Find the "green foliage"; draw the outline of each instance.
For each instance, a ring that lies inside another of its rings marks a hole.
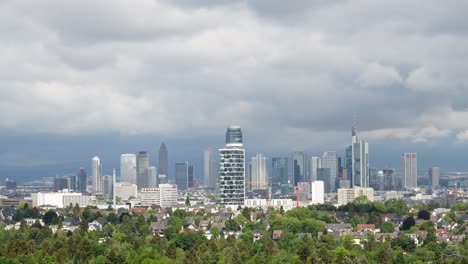
[[[386,222],[381,225],[380,230],[383,233],[393,233],[395,229],[395,225],[391,222]]]

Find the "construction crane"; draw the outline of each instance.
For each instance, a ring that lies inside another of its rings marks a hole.
[[[306,188],[306,185],[299,185],[295,187],[296,197],[296,204],[297,208],[299,206],[300,196],[300,190]]]

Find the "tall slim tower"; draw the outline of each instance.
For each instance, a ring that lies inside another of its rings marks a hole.
[[[137,156],[137,160],[136,164],[137,170],[137,186],[139,190],[142,188],[148,188],[150,184],[149,183],[149,156],[147,152],[145,151],[140,151]]]
[[[241,205],[244,203],[245,195],[245,150],[243,147],[243,141],[241,128],[238,126],[229,126],[226,131],[226,144],[224,148],[219,149],[220,157],[219,180],[219,194],[220,204],[229,205]]]
[[[175,164],[175,181],[178,188],[178,190],[186,190],[189,186],[189,166],[188,162],[179,162]]]
[[[322,168],[328,169],[330,170],[329,179],[329,185],[330,183],[329,192],[331,193],[335,193],[336,191],[336,182],[338,170],[338,159],[336,151],[327,151],[323,153],[322,160]]]
[[[209,148],[204,151],[204,184],[207,188],[211,189],[215,189],[217,180],[217,167],[216,162],[213,158],[213,152],[211,148]]]
[[[136,155],[134,154],[122,154],[120,157],[120,182],[127,182],[132,184],[136,184],[137,182],[136,167]]]
[[[347,151],[347,167],[351,164],[351,168],[346,168],[351,171],[348,173],[349,179],[351,183],[351,187],[359,186],[360,187],[369,187],[369,151],[368,142],[361,139],[357,136],[356,127],[355,123],[352,128],[352,142],[350,147]]]
[[[98,156],[95,156],[92,160],[92,170],[93,188],[93,192],[96,193],[102,193],[102,165]]]
[[[403,153],[402,156],[402,160],[403,184],[403,188],[407,189],[412,188],[417,188],[417,153]]]
[[[270,187],[269,186],[267,167],[267,158],[262,154],[257,154],[256,156],[252,157],[251,166],[251,189],[254,190],[266,190]]]
[[[440,168],[438,167],[431,167],[429,170],[429,176],[431,184],[431,186],[433,189],[437,189],[439,187],[440,175]]]
[[[166,179],[168,179],[169,175],[168,174],[168,151],[164,142],[163,142],[160,147],[159,152],[159,175],[166,175]]]
[[[87,175],[85,169],[82,167],[81,167],[78,173],[77,178],[77,187],[78,191],[84,194],[86,193],[87,185]]]
[[[280,189],[282,195],[288,195],[289,193],[288,171],[288,158],[286,157],[276,157],[272,158],[272,168],[271,173],[272,183]]]

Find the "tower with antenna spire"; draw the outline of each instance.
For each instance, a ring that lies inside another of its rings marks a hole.
[[[369,155],[368,142],[365,141],[359,138],[357,134],[357,122],[356,113],[354,113],[353,123],[351,131],[352,139],[351,145],[346,149],[346,162],[348,170],[348,181],[349,179],[352,187],[356,186],[361,187],[369,187]]]

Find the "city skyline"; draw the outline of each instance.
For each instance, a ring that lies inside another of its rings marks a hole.
[[[421,2],[394,1],[376,4],[372,1],[298,1],[293,3],[245,1],[199,1],[189,4],[184,1],[153,1],[131,4],[125,1],[96,3],[78,2],[72,5],[46,0],[40,4],[5,1],[0,2],[1,27],[0,52],[7,55],[0,64],[0,108],[5,115],[0,122],[0,179],[13,178],[20,180],[75,171],[81,166],[88,166],[88,158],[97,155],[110,167],[119,167],[115,158],[121,154],[147,150],[151,157],[158,157],[157,149],[163,141],[170,147],[169,163],[187,159],[199,168],[200,152],[209,145],[215,149],[223,145],[217,133],[233,122],[248,130],[248,153],[264,153],[269,156],[286,155],[294,151],[306,151],[316,155],[330,149],[343,153],[342,147],[349,145],[348,135],[354,112],[358,116],[360,136],[370,143],[371,167],[398,167],[400,153],[417,151],[420,168],[440,166],[442,170],[468,170],[465,158],[468,141],[467,76],[465,13],[468,3],[458,2],[425,4],[425,12],[420,12]]]

